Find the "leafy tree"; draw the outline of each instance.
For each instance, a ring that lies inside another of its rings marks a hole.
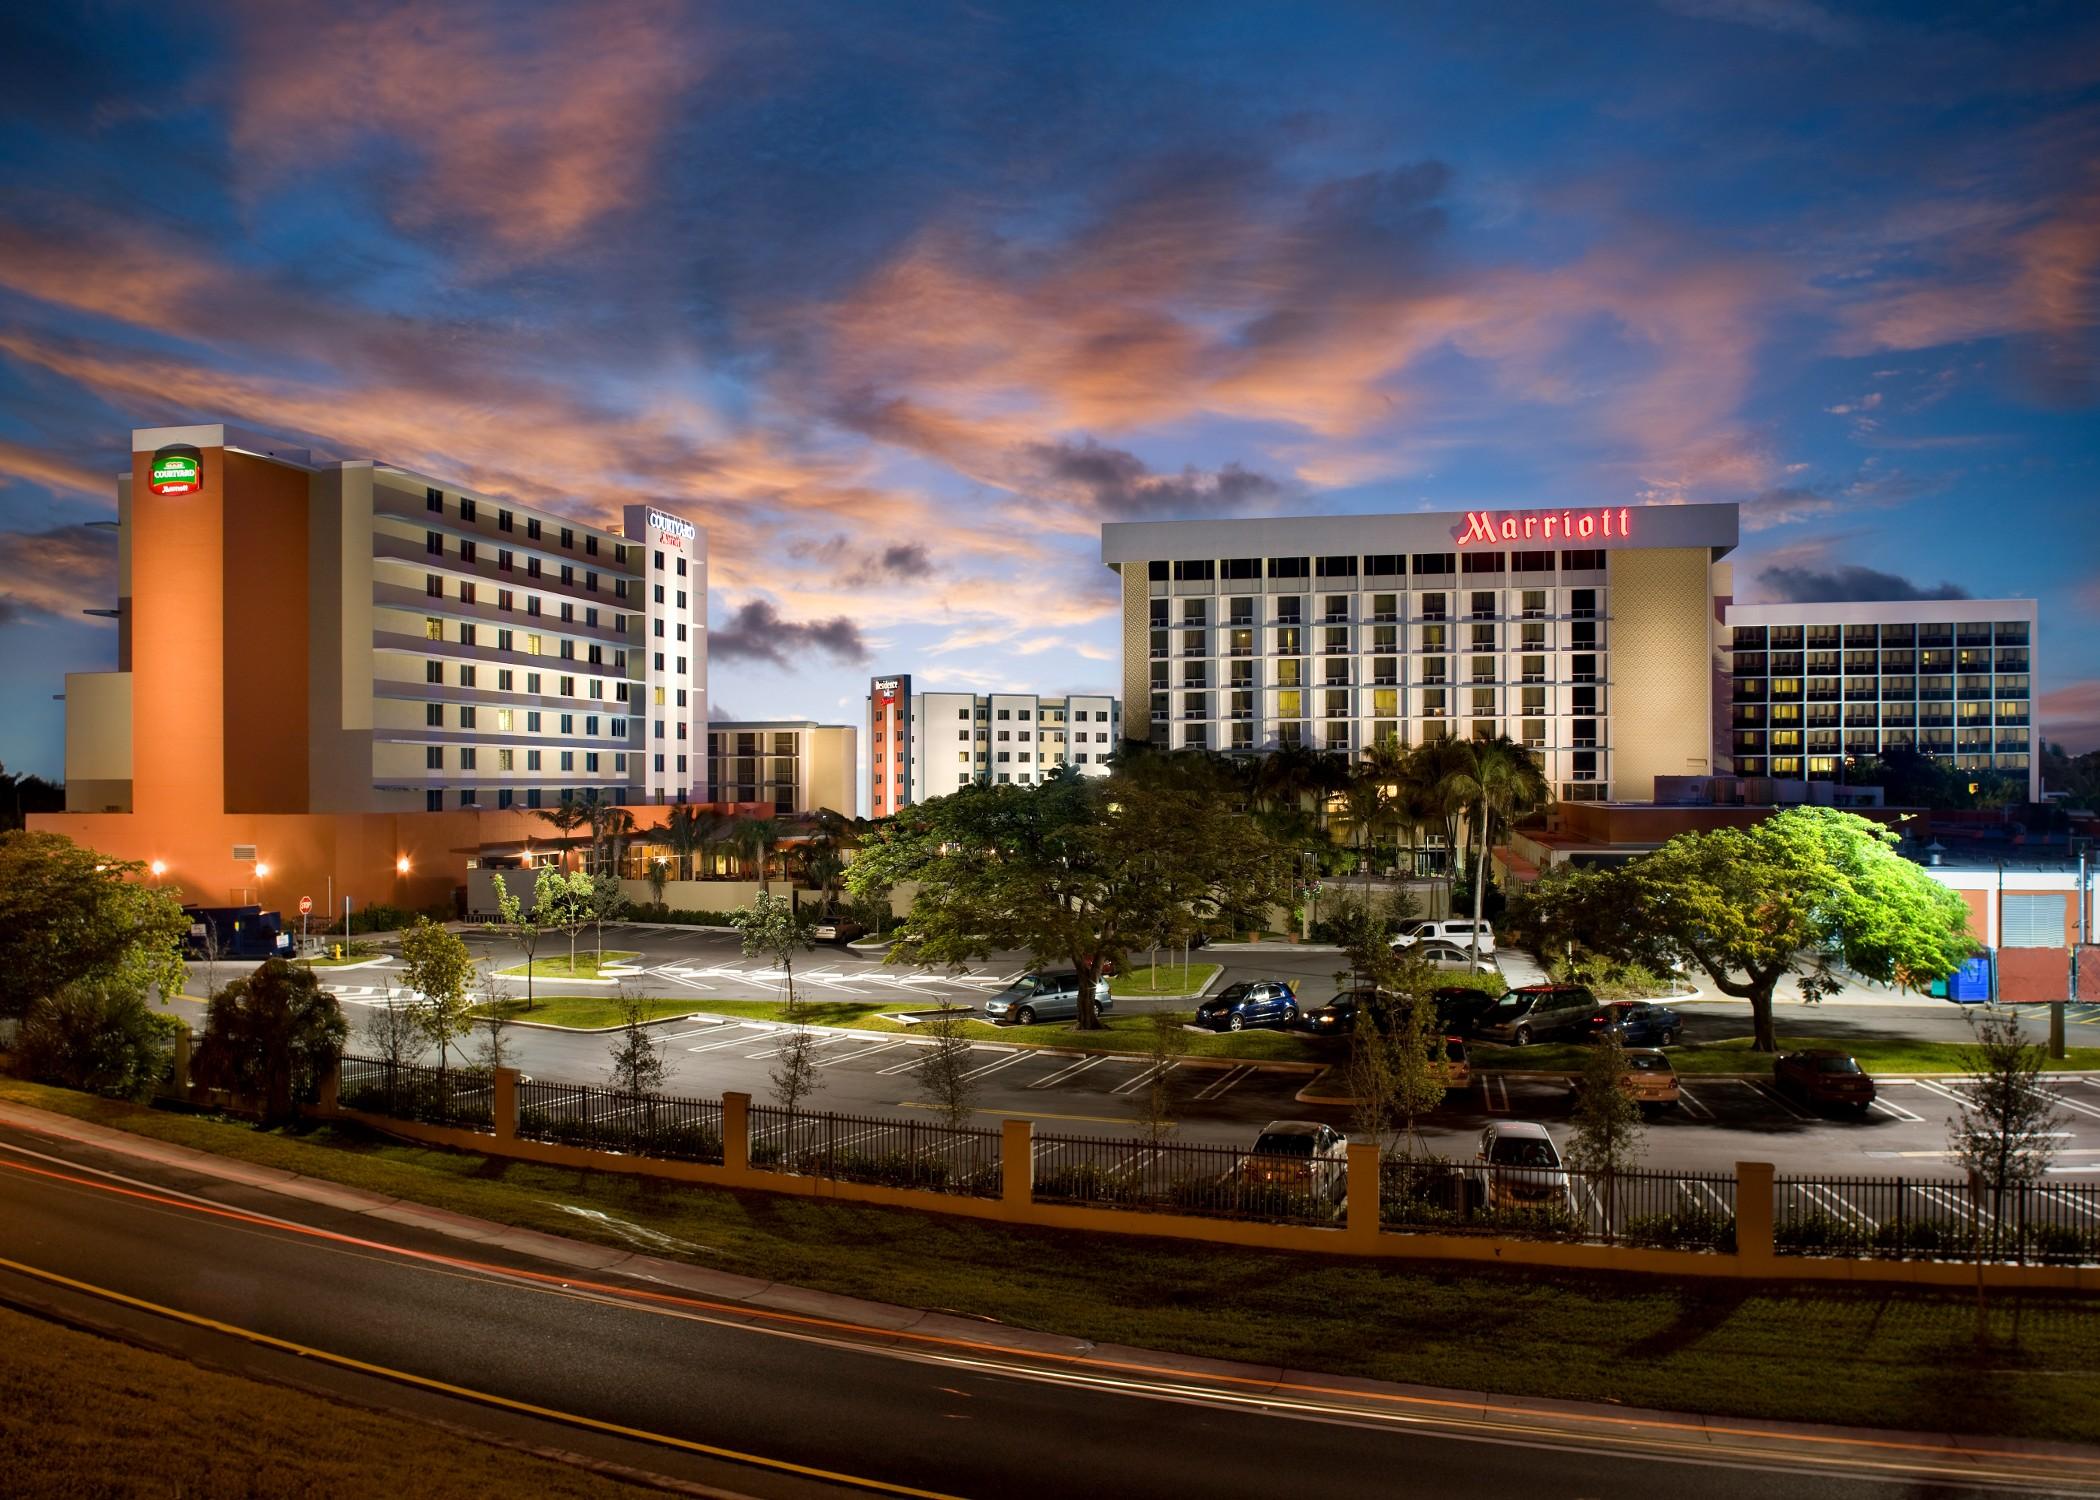
[[[742,953],[748,957],[767,957],[784,972],[787,1004],[790,1017],[794,1015],[797,1004],[793,981],[793,964],[796,953],[813,950],[812,925],[790,900],[759,892],[751,905],[732,914],[731,921],[742,935]]]
[[[25,1075],[41,1081],[118,1098],[143,1098],[155,1088],[168,1064],[175,1034],[184,1028],[180,1020],[152,1009],[142,994],[108,979],[78,980],[37,1001],[23,1020],[16,1044],[18,1066]]]
[[[592,801],[565,794],[554,806],[536,810],[535,815],[552,827],[567,840],[592,823]]]
[[[1917,989],[1952,972],[1974,950],[1963,900],[1893,851],[1896,836],[1862,817],[1830,808],[1788,808],[1753,826],[1679,835],[1632,867],[1630,889],[1640,924],[1665,956],[1699,964],[1721,992],[1751,1001],[1756,1052],[1776,1051],[1772,1001],[1780,978],[1796,973],[1804,998],[1817,999],[1839,988],[1834,962],[1870,979]]]
[[[1472,832],[1478,844],[1477,867],[1470,872],[1474,928],[1471,951],[1477,961],[1488,865],[1497,822],[1508,822],[1543,803],[1548,795],[1547,783],[1533,756],[1521,746],[1501,735],[1489,739],[1463,742],[1463,754],[1449,774],[1448,788],[1451,794],[1472,808]]]
[[[1639,876],[1632,864],[1586,868],[1562,865],[1514,891],[1503,915],[1504,939],[1535,950],[1543,959],[1563,958],[1577,963],[1596,954],[1659,971],[1669,968],[1672,948],[1649,924]]]
[[[8,772],[0,765],[0,830],[15,830],[25,828],[27,814],[64,812],[65,808],[65,787],[37,775]]]
[[[614,1035],[610,1059],[610,1076],[613,1087],[627,1094],[638,1104],[643,1096],[660,1092],[669,1076],[662,1044],[650,1030],[647,1003],[623,985],[618,998],[621,1014],[620,1028]]]
[[[1572,1132],[1566,1150],[1567,1163],[1576,1170],[1607,1175],[1631,1170],[1637,1165],[1644,1147],[1644,1124],[1639,1106],[1627,1085],[1628,1067],[1624,1049],[1616,1033],[1607,1028],[1589,1050],[1576,1085]]]
[[[573,976],[576,963],[576,943],[582,929],[593,921],[597,902],[597,878],[587,871],[566,872],[543,867],[535,886],[535,916],[538,921],[565,934],[569,942],[569,968]]]
[[[619,921],[632,907],[622,889],[618,878],[611,875],[601,875],[594,880],[588,897],[589,913],[594,933],[597,965],[603,967],[602,926],[607,921]]]
[[[769,893],[773,851],[779,844],[782,830],[778,820],[771,818],[750,818],[737,823],[732,839],[734,846],[747,862],[747,869],[755,868],[761,893]]]
[[[924,1029],[933,1040],[923,1048],[912,1070],[913,1077],[950,1130],[960,1130],[973,1113],[978,1086],[968,1067],[969,1043],[964,1032],[968,1010],[944,1005]]]
[[[1155,1141],[1162,1139],[1173,1127],[1177,1088],[1174,1070],[1188,1050],[1188,1035],[1183,1023],[1171,1012],[1154,1012],[1148,1017],[1146,1059],[1149,1070],[1142,1095],[1148,1134]]]
[[[664,857],[658,856],[649,861],[646,874],[654,903],[659,906],[663,906],[667,881],[667,869]]]
[[[386,988],[383,1004],[372,1009],[364,1027],[364,1044],[370,1047],[385,1068],[385,1084],[391,1100],[396,1089],[400,1070],[418,1061],[427,1039],[415,1006],[401,1003],[390,983]]]
[[[816,1092],[821,1083],[820,1073],[815,1063],[816,1040],[808,1027],[793,1021],[790,1011],[791,1025],[782,1037],[769,1078],[776,1103],[783,1109],[793,1113],[805,1098]]]
[[[1952,1155],[1982,1191],[1990,1192],[1992,1222],[2002,1222],[2004,1195],[2042,1181],[2057,1152],[2061,1121],[2053,1096],[2040,1079],[2048,1063],[2045,1048],[2025,1042],[2017,1016],[2007,1007],[1991,1006],[1970,1017],[1976,1042],[1968,1049],[1966,1099],[1948,1126]]]
[[[890,961],[955,966],[998,950],[1026,950],[1041,960],[1066,963],[1078,974],[1079,1028],[1100,1029],[1094,986],[1107,969],[1161,932],[1178,909],[1198,926],[1256,926],[1287,887],[1288,862],[1254,819],[1236,809],[1214,766],[1170,755],[1136,759],[1104,778],[1082,777],[1069,767],[1035,785],[975,786],[915,805],[876,829],[847,873],[848,886],[860,898],[879,896],[905,880],[920,883],[911,914],[889,954]]]
[[[1365,984],[1353,1035],[1348,1069],[1355,1129],[1386,1147],[1412,1156],[1418,1142],[1417,1121],[1442,1103],[1445,1093],[1442,1032],[1433,1001],[1436,972],[1415,954],[1394,951],[1375,935],[1350,952],[1360,981]]]
[[[421,917],[401,937],[404,983],[419,997],[414,1010],[424,1035],[439,1049],[441,1074],[449,1065],[449,1048],[467,1034],[473,1023],[469,989],[476,972],[466,944],[447,928]]]
[[[271,957],[250,975],[233,980],[209,1002],[204,1033],[193,1058],[193,1078],[204,1086],[262,1099],[267,1120],[292,1118],[299,1103],[310,1101],[342,1050],[349,1029],[338,1004],[310,969]]]
[[[145,867],[137,862],[119,861],[47,832],[11,831],[0,835],[0,1018],[22,1017],[36,1001],[80,980],[109,980],[118,990],[169,997],[180,993],[186,976],[180,948],[190,926],[176,891],[143,884]]]
[[[669,808],[664,826],[664,839],[679,862],[679,880],[694,879],[693,858],[703,844],[703,814],[691,804],[682,801]],[[662,897],[660,886],[656,896],[660,902]]]
[[[503,873],[497,872],[490,875],[502,922],[485,924],[488,931],[505,931],[520,947],[526,958],[526,1010],[532,1010],[534,963],[538,943],[550,922],[554,882],[558,877],[554,869],[541,867],[535,885],[531,907],[510,892]]]

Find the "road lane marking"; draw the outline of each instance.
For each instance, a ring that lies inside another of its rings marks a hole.
[[[1029,1059],[1030,1054],[1025,1050],[1017,1049],[1009,1055],[1001,1057],[992,1062],[967,1071],[960,1076],[965,1080],[977,1079]]]
[[[1090,1069],[1107,1060],[1107,1054],[1097,1054],[1082,1059],[1043,1078],[1029,1083],[1026,1087],[1030,1089],[1041,1089],[1051,1087]]]
[[[1789,1430],[1787,1439],[1828,1455],[1811,1462],[1774,1463],[1770,1428],[1736,1429],[1708,1419],[1641,1417],[1617,1413],[1557,1412],[1557,1420],[1597,1434],[1541,1426],[1535,1409],[1473,1399],[1345,1388],[1221,1372],[1183,1373],[1099,1355],[1038,1351],[1027,1365],[1009,1348],[954,1336],[885,1329],[644,1287],[593,1282],[569,1272],[537,1272],[388,1244],[241,1210],[126,1188],[1,1160],[0,1167],[84,1188],[453,1270],[467,1271],[565,1296],[597,1294],[607,1302],[749,1330],[803,1337],[868,1353],[870,1335],[880,1336],[905,1358],[978,1366],[1017,1378],[1087,1385],[1147,1398],[1226,1401],[1334,1420],[1437,1423],[1502,1443],[1603,1446],[1607,1440],[1637,1452],[1637,1440],[1674,1462],[1707,1464],[1717,1454],[1728,1467],[1747,1465],[1769,1472],[1801,1473],[1819,1463],[1862,1472],[1945,1473],[1969,1481],[2035,1481],[2032,1471],[1993,1472],[1976,1466],[1986,1459],[2053,1464],[2052,1479],[2068,1468],[2087,1481],[2100,1478],[2100,1458],[1936,1444],[1920,1439]],[[245,1338],[274,1339],[1,1258],[1,1268]],[[637,1431],[625,1435],[726,1455],[774,1468],[792,1467],[783,1461],[704,1448],[691,1440]],[[801,1471],[897,1493],[950,1498],[876,1481]],[[1931,1456],[1942,1461],[1839,1457],[1845,1450]],[[510,1399],[464,1391],[465,1395],[535,1412]],[[549,1418],[591,1425],[597,1420],[549,1410]],[[314,1349],[312,1356],[347,1365],[349,1358]],[[1244,1388],[1245,1397],[1218,1387]]]

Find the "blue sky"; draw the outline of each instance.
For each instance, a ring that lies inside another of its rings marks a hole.
[[[702,5],[626,0],[583,6],[278,2],[216,6],[51,5],[9,20],[0,88],[0,763],[54,774],[61,766],[61,673],[113,665],[113,629],[79,614],[113,593],[110,481],[133,425],[224,419],[601,519],[640,497],[703,517],[712,533],[715,714],[858,721],[869,674],[910,670],[924,687],[1114,688],[1113,580],[1097,563],[1101,521],[1172,516],[1735,500],[1745,505],[1740,597],[1959,590],[2040,597],[2043,736],[2100,745],[2100,425],[2100,12],[2086,4],[1864,6],[1801,0],[1659,0],[1589,5]]]

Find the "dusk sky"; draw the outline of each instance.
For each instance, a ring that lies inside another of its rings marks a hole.
[[[133,426],[224,420],[605,521],[636,498],[671,504],[707,525],[714,562],[713,716],[859,722],[870,673],[911,671],[922,688],[1117,689],[1115,587],[1098,554],[1106,519],[1736,500],[1744,505],[1739,598],[2039,596],[2038,737],[2086,750],[2100,736],[2100,7],[1675,0],[1589,4],[974,4],[378,3],[269,0],[251,5],[40,5],[13,12],[0,53],[0,763],[59,774],[63,672],[114,666],[114,628],[80,613],[114,597],[113,486]]]

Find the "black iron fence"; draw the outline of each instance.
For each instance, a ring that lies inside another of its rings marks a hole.
[[[524,1080],[518,1084],[518,1136],[587,1149],[714,1164],[724,1162],[721,1101],[631,1092],[599,1087]]]
[[[338,1101],[345,1108],[427,1123],[486,1131],[493,1129],[493,1078],[488,1069],[461,1067],[442,1069],[425,1065],[345,1055],[342,1059]]]
[[[1782,1177],[1775,1182],[1774,1243],[1780,1255],[1807,1255],[2055,1264],[2100,1262],[2100,1185],[2044,1182],[2001,1188],[1949,1177],[1890,1178]]]
[[[1462,1163],[1389,1154],[1380,1160],[1380,1219],[1382,1228],[1405,1231],[1508,1235],[1667,1249],[1734,1250],[1736,1183],[1732,1175],[1640,1171],[1590,1173],[1561,1169]]]
[[[1231,1147],[1078,1136],[1035,1136],[1034,1195],[1036,1201],[1161,1211],[1298,1224],[1332,1224],[1339,1220],[1347,1190],[1347,1162],[1340,1156],[1259,1155]]]
[[[975,1128],[951,1128],[938,1122],[831,1114],[793,1113],[764,1105],[750,1109],[750,1158],[752,1167],[836,1180],[995,1198],[1002,1192],[1000,1132]]]

